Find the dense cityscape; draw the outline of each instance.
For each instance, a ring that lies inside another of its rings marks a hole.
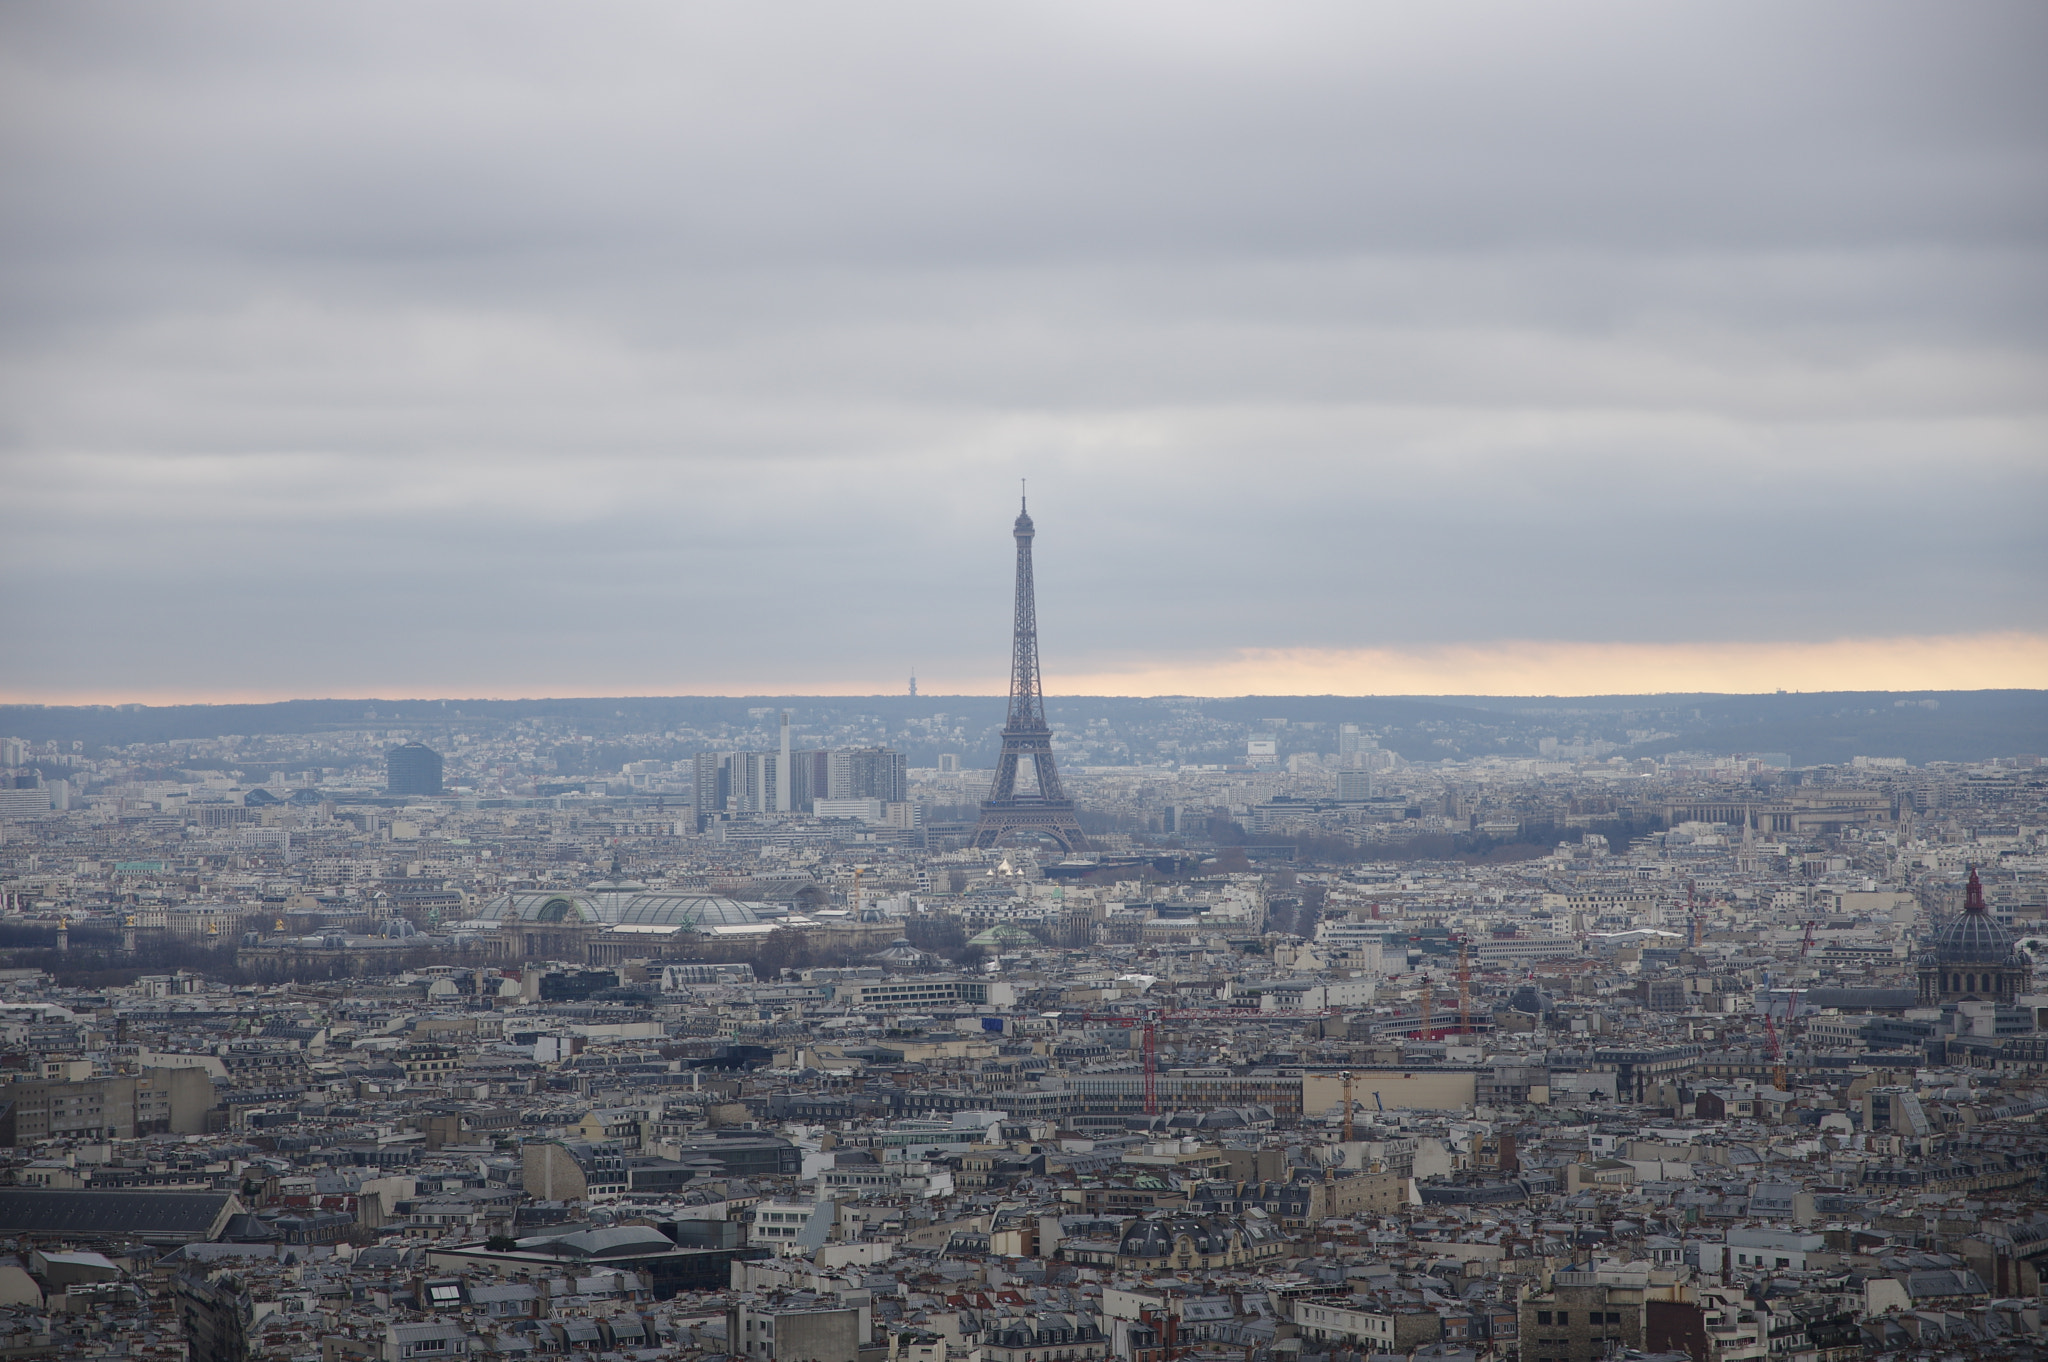
[[[2048,1362],[2048,5],[2032,2],[1059,3],[350,2],[10,0],[0,6],[0,1115],[0,1362]]]
[[[1268,699],[1256,720],[1196,699],[1117,704],[1045,696],[1039,674],[1029,515],[1019,514],[1012,690],[998,730],[965,699],[808,703],[674,702],[697,716],[640,732],[559,715],[416,703],[264,734],[107,742],[108,723],[203,722],[133,710],[11,711],[101,738],[6,738],[0,851],[6,1084],[0,1095],[8,1355],[247,1360],[615,1355],[847,1362],[1356,1362],[1364,1358],[1845,1362],[1854,1357],[2038,1357],[2048,1229],[2048,998],[2032,977],[2048,896],[2048,777],[2037,754],[1798,763],[1786,752],[1692,750],[1678,732],[1702,707],[1657,698],[1586,705],[1407,705],[1402,723],[1304,718],[1366,701]],[[1968,708],[1954,695],[1825,700],[1836,724]]]

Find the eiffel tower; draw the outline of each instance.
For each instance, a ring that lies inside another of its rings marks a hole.
[[[1033,523],[1025,505],[1013,525],[1017,548],[1013,650],[1008,713],[1002,736],[1004,742],[989,795],[983,802],[972,845],[978,848],[993,847],[1010,835],[1034,833],[1049,837],[1069,853],[1086,848],[1086,842],[1077,822],[1072,801],[1064,797],[1052,750],[1051,732],[1045,716],[1039,665],[1032,560]],[[1036,769],[1036,793],[1021,796],[1016,789],[1019,766],[1028,761]]]

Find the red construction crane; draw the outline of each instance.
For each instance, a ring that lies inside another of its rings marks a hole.
[[[1773,1062],[1773,1076],[1774,1086],[1779,1092],[1789,1091],[1788,1077],[1783,1048],[1779,1032],[1767,1007],[1764,1019],[1770,1054]]]
[[[1471,1033],[1470,1005],[1471,1001],[1470,936],[1461,936],[1458,941],[1459,951],[1459,1014],[1458,1035],[1468,1037]]]
[[[1080,1015],[1079,1020],[1085,1023],[1105,1023],[1125,1028],[1139,1028],[1141,1035],[1141,1044],[1144,1111],[1147,1116],[1158,1115],[1157,1084],[1157,1039],[1156,1018],[1151,1015],[1101,1014],[1087,1013]]]
[[[1804,936],[1800,953],[1802,957],[1809,954],[1814,944],[1814,935],[1818,922],[1814,920],[1807,920],[1804,925]]]

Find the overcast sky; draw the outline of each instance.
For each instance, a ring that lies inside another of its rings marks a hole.
[[[2042,237],[2048,206],[2048,7],[1992,4],[688,4],[111,5],[29,0],[0,7],[0,696],[25,700],[849,691],[1001,689],[1018,478],[1030,477],[1044,664],[1053,691],[1490,691],[2048,684],[2048,317]]]

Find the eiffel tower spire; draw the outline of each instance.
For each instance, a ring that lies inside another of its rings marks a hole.
[[[988,798],[983,802],[972,845],[991,848],[1013,833],[1038,833],[1049,837],[1070,853],[1086,846],[1070,800],[1065,798],[1052,751],[1051,732],[1046,719],[1039,664],[1032,557],[1035,528],[1024,501],[1013,527],[1017,547],[1013,642],[1008,713],[1003,731],[1003,745]],[[1035,770],[1036,792],[1021,796],[1016,789],[1019,767],[1028,761]]]

